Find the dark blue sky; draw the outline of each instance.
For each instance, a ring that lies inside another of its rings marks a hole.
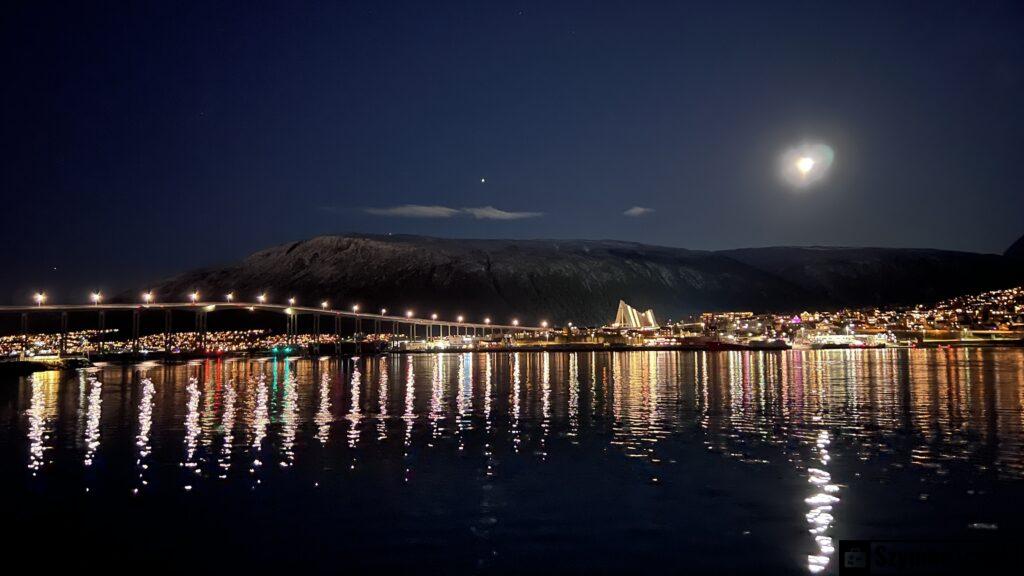
[[[1024,4],[1017,2],[479,2],[227,3],[138,2],[132,9],[119,4],[20,2],[2,8],[2,232],[7,264],[0,286],[0,301],[20,300],[31,289],[48,288],[57,300],[71,300],[70,285],[111,290],[191,267],[230,261],[270,244],[327,233],[388,232],[473,237],[613,238],[703,249],[790,244],[909,246],[1000,252],[1024,232]],[[809,190],[795,191],[780,183],[776,159],[787,147],[809,139],[831,145],[837,155],[828,178]],[[413,210],[447,218],[406,218],[388,214],[388,208],[406,205],[433,206]],[[622,215],[633,205],[653,210],[638,217]]]

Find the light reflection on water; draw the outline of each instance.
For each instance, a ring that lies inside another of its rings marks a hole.
[[[472,518],[448,517],[449,523],[464,523],[479,547],[469,551],[477,568],[502,567],[499,550],[521,544],[541,559],[545,549],[537,539],[567,537],[565,531],[594,530],[593,538],[621,538],[620,525],[629,526],[638,542],[621,545],[655,566],[665,558],[644,554],[643,538],[665,538],[684,548],[692,529],[685,516],[704,515],[706,537],[744,548],[765,544],[777,554],[768,564],[818,572],[828,569],[839,538],[885,537],[911,529],[932,537],[960,537],[971,525],[1017,531],[995,495],[1020,495],[1024,473],[1024,352],[1017,350],[874,350],[759,353],[580,353],[440,354],[356,359],[239,359],[166,366],[112,367],[66,376],[46,372],[3,385],[18,387],[0,416],[3,445],[25,446],[18,456],[4,451],[3,470],[12,470],[14,457],[32,478],[12,488],[29,491],[50,474],[59,481],[50,490],[102,491],[115,499],[124,458],[132,471],[126,497],[157,500],[172,491],[200,498],[220,481],[229,490],[291,491],[295,483],[320,488],[369,485],[348,474],[364,474],[392,499],[428,507],[430,499],[482,489]],[[588,498],[583,487],[607,483],[587,504],[607,508],[608,526],[593,525],[581,510],[532,509],[539,488],[568,500]],[[549,466],[561,473],[561,484],[535,488],[529,478],[548,474]],[[133,443],[130,457],[119,446],[124,437]]]

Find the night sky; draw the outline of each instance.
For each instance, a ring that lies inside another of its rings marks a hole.
[[[1001,252],[1024,232],[1024,2],[563,2],[419,2],[258,3],[140,2],[130,9],[116,3],[16,1],[2,8],[2,232],[5,266],[0,282],[0,302],[25,302],[33,290],[48,289],[52,301],[83,300],[89,289],[112,291],[189,268],[232,261],[262,247],[326,233],[410,233],[459,237],[610,238],[703,249],[789,244],[904,246]],[[836,154],[828,175],[808,188],[791,187],[779,176],[779,158],[788,148],[805,142],[826,143]]]

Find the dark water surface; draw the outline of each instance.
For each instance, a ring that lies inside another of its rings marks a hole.
[[[330,573],[411,570],[422,573],[811,572],[834,569],[838,539],[1016,540],[1024,531],[1024,351],[984,349],[692,353],[688,352],[439,354],[355,359],[239,359],[176,365],[111,366],[75,374],[46,373],[0,381],[0,460],[5,532],[0,550],[56,569],[100,562],[105,571],[180,568],[197,573],[316,568]]]

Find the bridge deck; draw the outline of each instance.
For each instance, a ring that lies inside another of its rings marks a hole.
[[[542,331],[543,327],[505,324],[463,322],[405,316],[374,314],[327,308],[296,306],[268,303],[236,302],[178,302],[174,303],[113,303],[60,305],[0,306],[0,314],[7,313],[67,312],[96,311],[169,310],[180,310],[202,312],[212,312],[218,310],[258,310],[300,315],[306,314],[376,321],[393,322],[406,325],[439,326],[527,331]]]

